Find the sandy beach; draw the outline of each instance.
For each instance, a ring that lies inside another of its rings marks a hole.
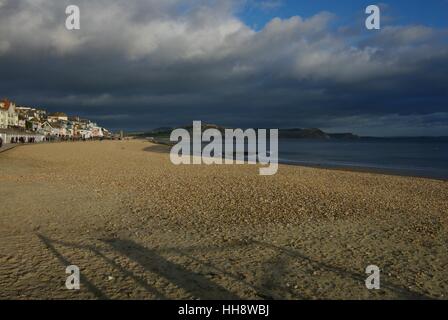
[[[276,176],[259,176],[257,167],[252,165],[214,166],[173,166],[165,147],[138,140],[27,145],[0,153],[0,299],[307,299],[446,299],[448,295],[448,182],[428,179],[281,165]],[[78,265],[81,271],[81,289],[73,292],[65,288],[67,265]],[[373,264],[381,268],[381,290],[367,290],[365,268]]]

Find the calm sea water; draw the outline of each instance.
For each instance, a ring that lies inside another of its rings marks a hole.
[[[379,170],[385,172],[407,175],[429,177],[443,179],[448,179],[448,138],[396,138],[384,139],[362,138],[358,140],[327,140],[279,139],[279,161],[283,163],[342,168],[354,168]]]
[[[361,138],[357,140],[317,140],[295,139],[279,139],[279,163],[339,168],[355,168],[403,175],[427,177],[448,180],[448,138],[389,138],[385,139],[375,138]],[[226,157],[234,158],[235,154],[225,154]],[[167,138],[165,142],[170,142]],[[224,144],[223,149],[227,149]]]

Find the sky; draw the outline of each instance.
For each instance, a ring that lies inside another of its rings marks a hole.
[[[369,1],[215,0],[0,0],[0,97],[6,97],[21,105],[32,106],[90,118],[110,129],[140,131],[159,127],[185,125],[195,120],[231,127],[282,128],[320,128],[329,132],[353,132],[360,135],[381,136],[448,136],[448,0],[414,1]],[[81,12],[81,29],[69,31],[65,27],[65,7],[72,4],[79,5]],[[381,9],[381,30],[365,29],[365,7],[376,3]]]
[[[248,6],[243,7],[239,15],[246,23],[254,28],[261,28],[268,22],[275,17],[288,18],[292,15],[299,15],[307,17],[326,11],[336,14],[340,23],[350,24],[353,19],[363,18],[365,9],[369,5],[376,4],[385,10],[383,13],[394,20],[394,24],[420,24],[432,27],[447,27],[448,23],[447,15],[448,1],[444,0],[431,0],[427,1],[419,0],[405,0],[383,1],[376,2],[371,0],[343,0],[339,1],[329,0],[268,0],[266,1],[250,1]]]

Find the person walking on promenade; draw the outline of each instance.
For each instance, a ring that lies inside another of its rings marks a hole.
[[[0,138],[0,148],[1,148],[3,144],[3,140],[1,136]]]

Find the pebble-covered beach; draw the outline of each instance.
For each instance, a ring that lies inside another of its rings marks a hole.
[[[448,182],[428,179],[281,165],[276,176],[260,176],[255,165],[174,166],[170,161],[167,147],[140,140],[25,145],[0,154],[0,298],[5,299],[337,299],[448,299]],[[381,290],[367,290],[365,285],[367,265],[377,265],[381,271]],[[77,291],[66,290],[67,265],[77,265],[81,272],[81,289]]]

